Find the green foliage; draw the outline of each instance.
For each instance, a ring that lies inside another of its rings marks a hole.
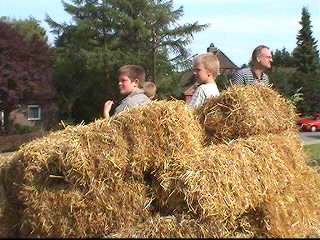
[[[84,120],[91,121],[101,116],[103,104],[107,99],[113,99],[116,106],[120,101],[119,91],[117,86],[116,71],[123,64],[136,64],[141,65],[146,69],[147,79],[159,83],[158,92],[160,97],[179,96],[181,92],[169,91],[169,86],[177,86],[179,81],[175,73],[177,67],[186,66],[188,61],[189,53],[187,46],[193,38],[193,34],[208,27],[197,23],[180,25],[176,22],[183,14],[183,8],[173,9],[173,1],[151,0],[125,0],[121,1],[111,0],[94,1],[90,0],[71,0],[72,4],[63,2],[65,11],[73,16],[73,24],[58,24],[47,15],[46,21],[57,35],[55,43],[57,50],[57,56],[54,76],[59,94],[62,118],[73,119],[77,122]]]
[[[304,101],[299,104],[298,105],[298,110],[304,114],[304,115],[308,115],[313,113],[316,112],[320,112],[320,90],[319,92],[320,86],[320,72],[313,72],[306,74],[302,74],[304,73],[297,72],[295,75],[297,82],[302,83],[301,86],[302,88],[301,93],[302,91],[304,97]]]
[[[320,112],[320,90],[320,80],[319,57],[316,44],[317,42],[312,36],[310,16],[305,6],[302,10],[302,17],[300,23],[302,27],[297,36],[297,46],[291,54],[284,49],[276,51],[273,57],[273,69],[271,73],[268,73],[270,81],[274,86],[276,88],[292,103],[297,106],[297,111],[304,115],[309,115],[315,112]]]
[[[303,93],[299,92],[301,89],[301,88],[297,90],[296,93],[293,94],[289,99],[292,104],[296,106],[301,102],[304,101]]]
[[[287,51],[285,47],[281,50],[276,49],[273,55],[273,64],[272,62],[273,67],[294,67],[294,59],[292,55]]]
[[[1,16],[0,21],[4,22],[8,24],[14,28],[20,35],[22,35],[27,42],[31,42],[33,39],[35,34],[40,40],[41,40],[47,43],[47,39],[46,30],[40,26],[40,21],[39,21],[32,17],[31,16],[27,19],[12,19],[8,17],[2,17]]]
[[[216,80],[216,83],[220,92],[226,89],[231,85],[229,80],[231,79],[232,73],[224,73],[226,74],[219,75]]]
[[[306,7],[303,7],[301,21],[299,22],[302,26],[297,37],[297,47],[294,49],[293,54],[296,66],[298,67],[298,71],[305,73],[309,73],[315,71],[319,68],[319,52],[317,49],[317,42],[312,36],[310,15]]]
[[[182,74],[177,72],[176,72],[169,75],[169,74],[159,81],[158,85],[157,86],[157,97],[160,99],[164,99],[168,100],[172,98],[183,100],[184,98],[184,90],[185,89],[181,88],[182,82]]]
[[[308,163],[310,166],[320,168],[320,144],[313,144],[309,145],[305,145],[304,148],[305,152],[307,153],[308,159]]]

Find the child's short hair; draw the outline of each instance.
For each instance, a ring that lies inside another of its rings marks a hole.
[[[211,73],[215,79],[217,77],[219,73],[220,65],[219,61],[215,54],[211,52],[208,53],[202,54],[201,54],[195,57],[193,64],[194,66],[199,64],[203,64],[205,69]]]
[[[150,98],[150,97],[154,97],[156,93],[156,84],[152,82],[148,81],[144,83],[143,88],[146,96]]]
[[[118,69],[118,75],[126,75],[132,80],[138,79],[139,81],[138,87],[141,88],[143,87],[145,80],[146,76],[144,68],[138,65],[124,65]]]

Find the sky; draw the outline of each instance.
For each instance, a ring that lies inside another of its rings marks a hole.
[[[302,8],[306,6],[310,14],[313,36],[315,40],[319,41],[320,37],[320,0],[173,0],[174,10],[183,5],[184,15],[179,19],[178,24],[192,23],[197,22],[200,24],[210,24],[204,31],[195,34],[192,42],[188,47],[193,54],[200,54],[205,53],[207,48],[212,43],[226,55],[228,56],[230,60],[240,67],[249,62],[253,49],[257,46],[262,44],[268,46],[273,52],[277,49],[281,50],[284,48],[291,53],[296,46],[296,37],[302,26],[298,23],[301,19]],[[55,36],[50,33],[50,29],[44,20],[47,13],[55,22],[71,24],[71,16],[64,11],[61,0],[0,0],[0,16],[5,16],[17,19],[25,19],[31,16],[40,21],[41,26],[47,30],[49,42],[53,43]],[[318,42],[318,51],[320,49]],[[70,3],[70,0],[65,1]]]

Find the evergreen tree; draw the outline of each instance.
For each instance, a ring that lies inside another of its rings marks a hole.
[[[59,58],[57,62],[55,78],[57,82],[58,90],[65,102],[64,106],[69,106],[66,111],[73,111],[70,115],[78,121],[84,120],[89,121],[101,115],[103,103],[106,99],[120,100],[120,98],[115,75],[117,68],[124,64],[136,64],[141,65],[146,69],[147,79],[156,82],[171,76],[178,65],[184,63],[188,58],[189,51],[186,47],[191,41],[194,33],[205,29],[208,25],[201,25],[197,23],[180,25],[176,23],[183,14],[183,7],[173,10],[173,2],[165,0],[72,0],[72,4],[63,2],[65,10],[73,17],[73,24],[57,23],[47,16],[46,21],[53,28],[53,32],[57,34],[56,45]],[[76,64],[72,64],[73,59],[79,60]],[[87,109],[95,109],[88,113]],[[69,83],[64,79],[70,79]],[[84,94],[79,96],[79,92]]]
[[[285,47],[284,46],[282,50],[279,50],[277,48],[273,55],[273,61],[272,66],[275,67],[294,67],[294,59],[292,55],[287,51]]]
[[[294,49],[293,54],[296,66],[298,70],[304,73],[309,73],[315,71],[319,66],[319,52],[317,49],[317,42],[312,36],[310,15],[306,7],[302,7],[302,14],[301,21],[299,22],[302,26],[297,36],[297,47]]]

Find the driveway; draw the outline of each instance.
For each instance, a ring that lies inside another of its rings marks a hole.
[[[320,144],[320,131],[316,132],[301,132],[299,133],[302,140],[304,144],[304,145],[311,144]]]

